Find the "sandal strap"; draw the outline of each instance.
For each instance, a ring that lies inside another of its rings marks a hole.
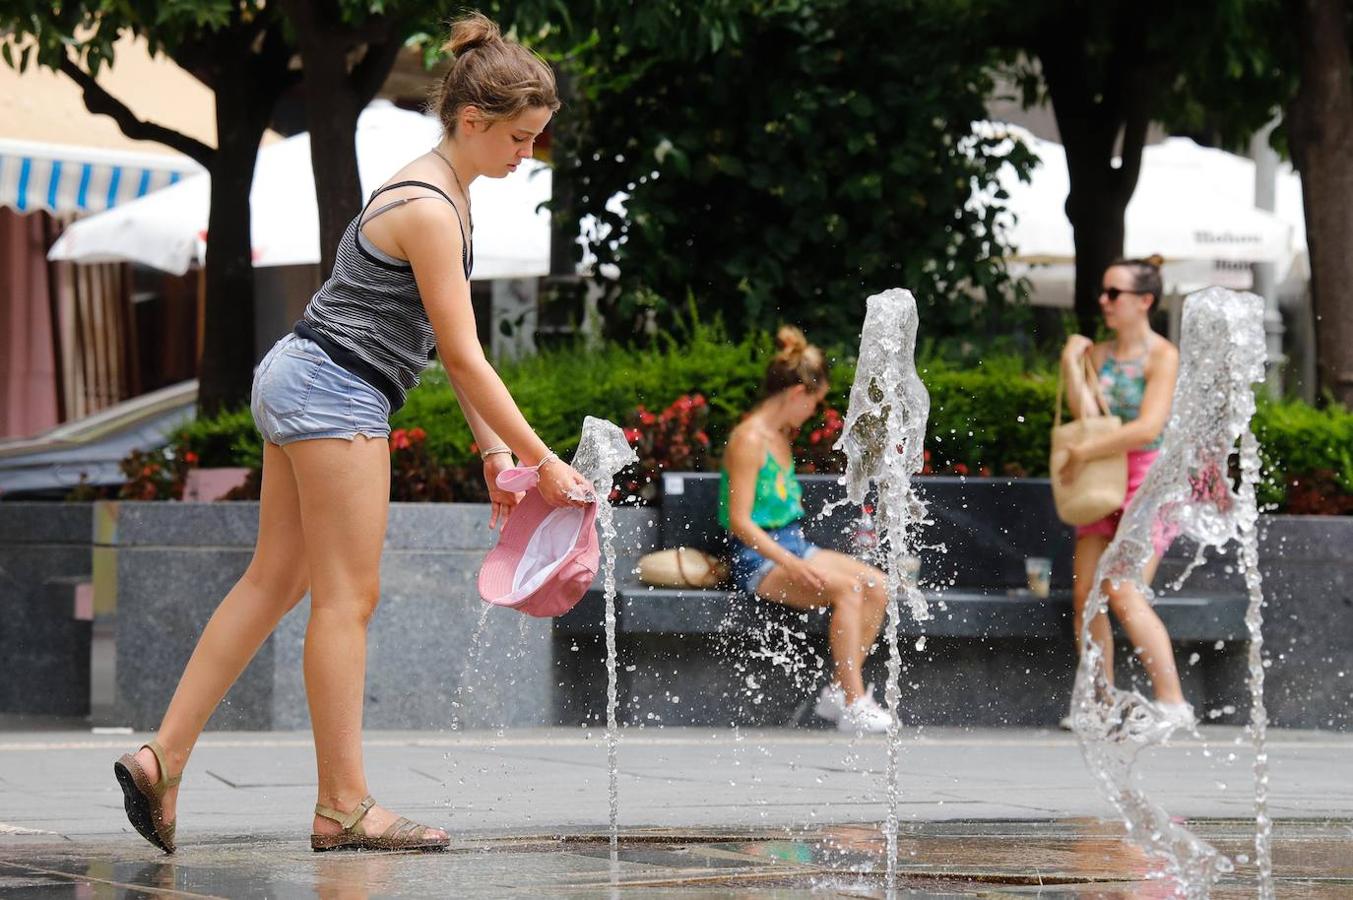
[[[150,749],[157,762],[160,777],[154,787],[157,796],[161,797],[170,789],[180,784],[182,777],[182,773],[169,777],[165,761],[164,750],[157,740],[153,740],[142,745],[143,748]]]
[[[315,807],[315,814],[336,822],[340,825],[344,832],[351,832],[375,804],[374,798],[368,794],[351,812],[346,813],[317,803]]]
[[[385,830],[381,837],[387,840],[400,841],[414,838],[415,832],[425,831],[425,826],[401,816]]]

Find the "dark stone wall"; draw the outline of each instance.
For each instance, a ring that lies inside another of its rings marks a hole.
[[[0,679],[0,712],[18,714],[81,716],[89,713],[91,619],[76,617],[76,589],[91,578],[92,505],[86,504],[0,503],[0,659],[4,660],[6,677]]]

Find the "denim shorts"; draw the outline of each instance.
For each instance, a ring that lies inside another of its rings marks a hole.
[[[761,583],[776,564],[730,534],[728,538],[731,562],[731,574],[737,589],[748,594],[755,594]],[[768,535],[780,546],[799,558],[806,559],[821,549],[808,541],[802,531],[801,523],[796,521],[777,529],[765,529]]]
[[[276,343],[256,368],[252,390],[251,409],[256,426],[267,441],[280,445],[307,439],[341,438],[351,440],[360,434],[373,438],[389,438],[390,402],[379,390],[334,362],[316,343],[290,333]]]

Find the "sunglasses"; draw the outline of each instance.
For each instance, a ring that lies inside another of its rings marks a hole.
[[[1116,301],[1123,294],[1141,296],[1149,292],[1125,290],[1114,287],[1109,287],[1101,289],[1101,296],[1106,296],[1112,302]]]

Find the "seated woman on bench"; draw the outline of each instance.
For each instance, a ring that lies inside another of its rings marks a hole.
[[[831,607],[829,640],[834,676],[818,696],[814,711],[844,731],[885,732],[891,717],[875,700],[862,681],[862,667],[881,630],[886,608],[885,574],[853,557],[811,545],[804,537],[800,521],[805,516],[789,436],[813,415],[828,391],[828,368],[821,349],[808,344],[800,329],[784,325],[777,335],[778,352],[768,367],[760,400],[733,430],[723,460],[719,514],[721,524],[728,530],[733,578],[739,590],[798,609]]]

